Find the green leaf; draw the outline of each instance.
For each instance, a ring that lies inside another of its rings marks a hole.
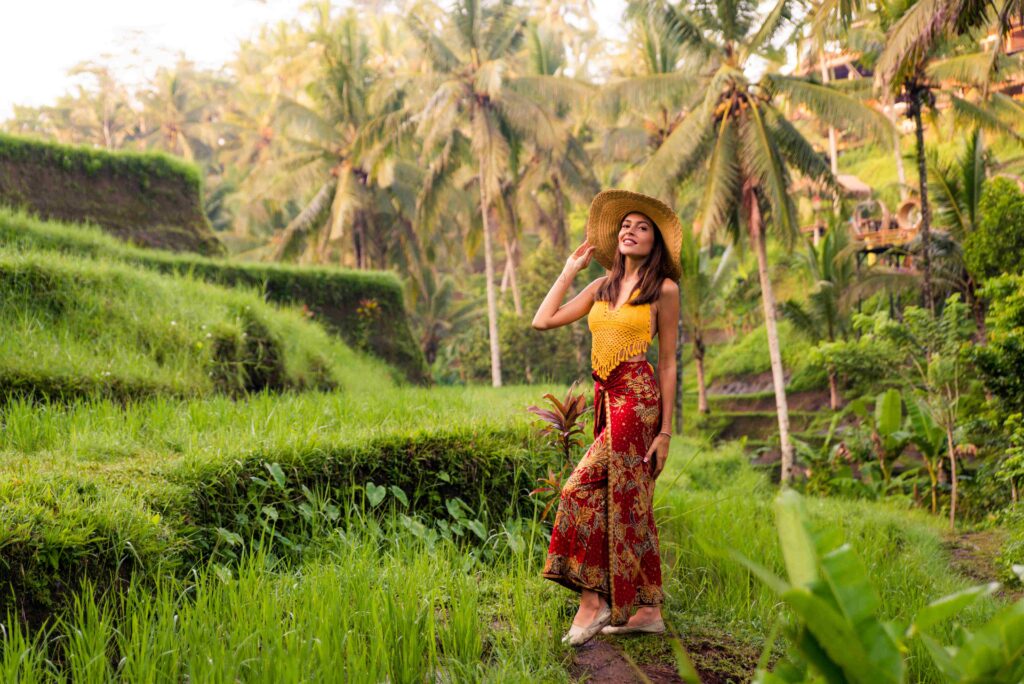
[[[877,667],[864,647],[852,625],[826,601],[804,589],[793,589],[785,593],[782,597],[805,623],[823,650],[833,662],[841,668],[848,681],[864,684],[884,684],[888,682],[898,684],[899,680],[891,677],[888,672]]]
[[[279,488],[284,489],[286,482],[286,477],[281,467],[278,463],[275,462],[271,463],[264,463],[265,467],[268,471]]]
[[[775,502],[776,518],[780,542],[782,548],[790,583],[797,587],[808,587],[818,579],[815,546],[805,526],[806,515],[803,506],[802,498],[795,490],[785,489],[777,496]]]
[[[464,520],[465,516],[463,509],[464,507],[468,508],[458,497],[446,499],[446,508],[451,516],[460,522]]]
[[[821,571],[840,609],[849,622],[855,625],[865,620],[873,618],[879,606],[878,597],[867,575],[865,567],[851,546],[847,543],[821,557]]]
[[[996,581],[987,584],[971,587],[940,598],[928,604],[919,611],[907,631],[907,637],[914,637],[917,633],[927,631],[932,627],[941,622],[954,616],[981,597],[990,595],[999,588],[1000,584]]]
[[[956,666],[948,650],[944,647],[936,640],[928,635],[920,632],[917,637],[920,638],[933,662],[936,666],[946,677],[949,681],[954,682],[962,681],[962,675],[960,671]]]
[[[878,432],[883,436],[890,436],[900,429],[903,421],[901,396],[898,390],[891,388],[885,392],[877,395],[875,409],[875,421]]]
[[[478,520],[472,520],[466,521],[466,525],[481,541],[486,541],[487,537],[487,533],[483,524]]]
[[[999,611],[989,622],[973,632],[970,639],[966,640],[953,657],[953,663],[963,674],[963,681],[1019,683],[1024,677],[1024,598]]]
[[[386,487],[382,485],[377,485],[372,482],[368,482],[365,487],[367,498],[374,509],[376,507],[382,502],[386,495],[387,491]]]
[[[223,541],[232,547],[241,544],[243,540],[241,536],[222,527],[218,527],[216,530],[219,539]]]
[[[393,495],[403,506],[408,507],[409,505],[409,501],[406,495],[402,489],[395,485],[391,485],[389,489]]]

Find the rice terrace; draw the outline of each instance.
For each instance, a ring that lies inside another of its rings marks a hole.
[[[580,682],[795,683],[1024,682],[1024,4],[1024,0],[767,0],[404,0],[133,3],[61,1],[7,8],[0,99],[0,678],[5,682]]]

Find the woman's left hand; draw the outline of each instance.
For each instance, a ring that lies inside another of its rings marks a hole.
[[[656,480],[662,471],[666,461],[669,450],[670,439],[667,435],[659,433],[652,442],[643,460],[645,464],[649,463],[653,456],[654,460],[654,467],[652,473],[652,478]]]

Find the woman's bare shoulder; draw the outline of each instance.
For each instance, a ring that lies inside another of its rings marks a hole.
[[[584,289],[594,293],[604,282],[606,282],[609,276],[605,275],[606,276],[601,276],[590,282]]]
[[[660,295],[662,298],[667,297],[678,297],[680,290],[678,283],[671,279],[666,277],[662,281],[660,289]]]

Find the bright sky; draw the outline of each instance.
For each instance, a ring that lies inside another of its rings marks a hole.
[[[172,64],[180,51],[203,67],[215,67],[229,60],[240,40],[254,35],[260,26],[296,16],[306,0],[48,0],[6,3],[0,29],[0,121],[13,114],[13,104],[38,105],[51,103],[76,82],[66,72],[78,62],[103,59],[117,66],[120,76],[130,83],[141,82],[159,64]],[[604,35],[611,35],[618,27],[626,0],[596,0],[594,14]],[[333,5],[349,4],[334,0]]]

